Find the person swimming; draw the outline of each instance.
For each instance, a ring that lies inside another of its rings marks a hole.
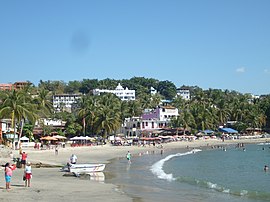
[[[268,169],[269,169],[267,165],[264,166],[264,171],[268,171]]]

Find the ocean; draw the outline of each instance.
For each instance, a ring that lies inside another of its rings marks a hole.
[[[239,148],[234,145],[227,146],[226,148],[210,148],[172,150],[166,151],[162,154],[159,152],[148,152],[133,156],[131,164],[124,158],[117,159],[107,166],[107,170],[114,175],[104,182],[116,184],[122,192],[130,196],[136,201],[168,201],[172,202],[176,201],[207,202],[224,202],[230,200],[230,202],[249,202],[270,201],[270,170],[265,172],[263,167],[266,165],[270,166],[270,145],[266,144],[249,144]]]

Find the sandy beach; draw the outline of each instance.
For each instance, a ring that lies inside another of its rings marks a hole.
[[[159,152],[160,149],[152,146],[141,147],[135,146],[117,146],[106,145],[102,146],[80,147],[72,147],[60,148],[58,155],[55,155],[54,149],[48,150],[23,149],[28,155],[28,160],[34,165],[38,163],[53,165],[51,168],[32,168],[33,176],[31,187],[24,187],[24,182],[22,179],[23,173],[23,169],[18,168],[13,172],[13,176],[11,182],[11,190],[7,191],[5,188],[4,172],[2,169],[3,176],[0,185],[0,201],[58,201],[62,200],[67,201],[102,201],[136,201],[125,194],[115,185],[89,180],[85,180],[71,176],[63,176],[64,172],[60,172],[60,166],[65,165],[69,160],[70,154],[76,154],[78,158],[78,163],[110,163],[111,159],[124,157],[128,150],[134,155],[141,153],[139,152],[154,151]],[[220,140],[198,140],[191,142],[180,141],[163,144],[164,148],[164,152],[166,155],[166,150],[177,148],[185,148],[188,146],[191,148],[197,148],[215,145],[245,143],[256,143],[270,141],[270,139],[261,139],[227,140],[223,142]],[[1,166],[6,162],[12,162],[9,156],[1,149]],[[19,157],[19,153],[16,149],[13,153],[14,157]],[[106,168],[104,172],[106,173]]]

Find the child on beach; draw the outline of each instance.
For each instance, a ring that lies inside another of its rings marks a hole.
[[[25,188],[26,186],[30,187],[30,181],[32,177],[31,164],[30,162],[27,162],[27,166],[26,164],[24,172],[25,180]]]
[[[9,190],[10,188],[10,184],[13,171],[16,168],[15,165],[10,165],[10,163],[6,163],[5,166],[5,173],[6,189]]]

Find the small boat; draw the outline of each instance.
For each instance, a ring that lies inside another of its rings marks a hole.
[[[65,171],[74,174],[75,176],[79,176],[81,174],[86,174],[96,172],[102,172],[105,168],[106,165],[104,164],[69,164],[62,168],[62,171]]]

